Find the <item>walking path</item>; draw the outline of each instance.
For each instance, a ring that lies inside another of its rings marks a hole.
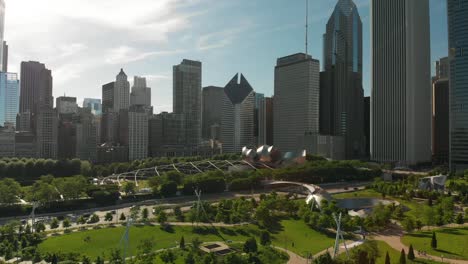
[[[406,253],[410,248],[402,243],[401,239],[404,233],[401,227],[393,223],[390,228],[384,231],[377,234],[373,234],[372,238],[376,240],[382,241],[386,243],[390,246],[398,251],[405,250]],[[442,260],[440,256],[424,255],[416,255],[417,258],[432,260],[441,262]],[[443,258],[443,262],[457,264],[468,264],[468,260],[459,260]],[[418,249],[415,249],[416,254]]]

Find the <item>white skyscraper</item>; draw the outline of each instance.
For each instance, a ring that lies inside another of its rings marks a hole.
[[[237,73],[224,89],[224,95],[222,107],[221,128],[221,141],[223,145],[223,153],[239,153],[244,146],[251,147],[255,146],[254,133],[254,119],[255,93],[253,89],[242,74],[240,77],[240,83],[238,83],[239,76]]]
[[[300,138],[307,134],[319,134],[319,61],[314,59],[310,56],[303,53],[299,53],[278,59],[275,71],[274,104],[273,110],[274,126],[274,145],[282,151],[296,151],[304,149],[304,146],[297,145]]]
[[[130,99],[130,104],[133,105],[143,105],[149,107],[151,106],[151,88],[147,87],[146,80],[146,78],[142,77],[135,76],[134,79],[134,84],[132,88]]]
[[[114,88],[113,109],[115,112],[119,112],[121,110],[128,110],[128,109],[130,105],[130,85],[128,81],[127,76],[123,70],[122,68],[119,74],[118,74],[116,78],[116,82],[114,84]]]
[[[401,165],[407,166],[431,160],[431,90],[429,0],[393,0],[389,1],[371,0],[371,73],[372,83],[371,106],[371,156],[373,160],[384,162],[396,162]]]

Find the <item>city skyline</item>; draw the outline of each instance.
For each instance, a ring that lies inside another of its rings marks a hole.
[[[202,86],[217,85],[221,87],[233,72],[245,72],[258,92],[269,96],[273,94],[274,67],[276,58],[304,51],[304,2],[300,1],[293,5],[278,1],[268,1],[270,12],[251,14],[265,5],[267,1],[220,3],[207,0],[178,0],[152,1],[140,0],[139,5],[129,4],[119,0],[113,1],[116,7],[103,3],[94,3],[90,1],[70,2],[65,5],[59,1],[50,5],[55,7],[48,10],[33,2],[26,0],[10,1],[6,0],[5,40],[9,42],[9,72],[19,72],[19,62],[27,60],[36,60],[46,64],[54,74],[54,98],[60,95],[77,96],[80,105],[85,97],[100,98],[100,87],[114,76],[118,69],[123,68],[129,76],[147,76],[148,86],[153,88],[152,100],[156,113],[172,110],[172,87],[171,66],[180,62],[182,57],[202,61],[204,65]],[[309,52],[314,58],[320,60],[322,69],[323,29],[337,1],[310,1]],[[447,55],[446,4],[444,0],[431,0],[431,63]],[[365,96],[370,94],[370,80],[369,0],[355,1],[363,20],[364,82]],[[246,18],[240,23],[221,22],[216,24],[211,21],[237,14],[241,7]],[[78,38],[73,34],[63,33],[81,31],[83,27],[93,27],[94,29]],[[42,36],[34,46],[23,40],[36,37],[39,31]],[[99,10],[105,10],[112,15],[101,18]],[[31,30],[30,23],[34,23],[36,29],[47,26],[47,30]],[[124,14],[123,18],[115,23],[115,16]],[[20,10],[25,5],[33,7],[27,10]],[[224,60],[231,62],[225,65],[219,62]],[[103,41],[103,37],[110,37],[110,41]],[[126,33],[119,36],[117,32]],[[88,12],[91,5],[93,10]]]

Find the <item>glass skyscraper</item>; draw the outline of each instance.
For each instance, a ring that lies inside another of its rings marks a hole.
[[[450,63],[450,164],[451,170],[458,170],[468,169],[468,14],[468,0],[447,0],[448,16],[449,53]]]
[[[320,83],[320,132],[325,135],[342,136],[345,140],[345,155],[347,159],[361,158],[364,154],[363,105],[364,92],[362,86],[362,23],[356,4],[351,0],[339,0],[327,24],[324,36],[324,70],[321,74]]]
[[[0,72],[0,126],[2,126],[6,123],[10,123],[16,126],[16,117],[18,112],[19,106],[19,82],[18,77],[16,73],[8,73]]]

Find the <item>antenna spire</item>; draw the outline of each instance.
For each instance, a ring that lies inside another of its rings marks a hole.
[[[305,0],[306,4],[306,10],[305,33],[305,54],[308,55],[308,27],[309,21],[308,23],[309,7],[308,9],[309,0]]]

